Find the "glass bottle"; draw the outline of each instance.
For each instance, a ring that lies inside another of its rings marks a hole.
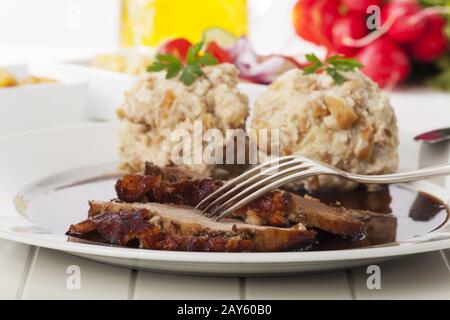
[[[218,27],[222,28],[236,36],[240,36],[247,33],[247,13],[246,0],[122,0],[121,27],[121,46],[155,46],[168,39],[181,37],[186,38],[192,42],[197,42],[201,40],[203,32],[208,28]]]

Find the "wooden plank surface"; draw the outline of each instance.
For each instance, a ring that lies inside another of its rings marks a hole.
[[[217,277],[209,277],[182,275],[169,274],[146,272],[138,271],[134,287],[133,299],[173,299],[177,300],[200,299],[240,299],[240,284],[238,278],[226,277],[221,278]]]
[[[298,299],[302,300],[311,299],[352,299],[352,295],[347,280],[345,271],[338,271],[334,272],[326,272],[314,274],[308,274],[292,276],[264,278],[249,278],[245,279],[245,291],[244,295],[245,299]]]
[[[110,266],[56,251],[47,249],[39,248],[34,255],[31,267],[23,289],[22,299],[128,299],[130,295],[129,289],[132,271]],[[79,278],[80,282],[76,281],[77,274],[81,275]],[[80,286],[76,286],[79,282]]]
[[[368,289],[367,284],[368,275],[365,268],[360,268],[352,270],[355,295],[357,299],[450,299],[450,271],[441,251],[427,253],[409,256],[405,258],[390,261],[380,264],[380,271],[381,278],[380,285],[380,289]]]
[[[28,270],[30,260],[31,260],[32,247],[10,241],[0,239],[0,299],[16,299],[20,293]]]

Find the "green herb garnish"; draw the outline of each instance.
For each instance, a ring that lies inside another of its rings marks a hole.
[[[184,64],[174,55],[161,54],[157,55],[156,60],[147,69],[148,72],[157,72],[165,70],[167,79],[177,77],[180,73],[179,79],[181,82],[188,86],[194,82],[196,78],[205,75],[200,67],[207,65],[213,65],[218,64],[217,59],[207,52],[200,54],[200,52],[203,46],[203,42],[201,42],[191,46],[188,50],[186,57],[186,63]]]
[[[356,60],[352,58],[346,58],[342,55],[336,55],[332,56],[323,62],[314,54],[310,53],[305,55],[308,62],[312,63],[303,69],[306,74],[310,74],[322,71],[324,71],[334,79],[337,84],[341,84],[347,80],[341,73],[343,71],[351,71],[364,66]]]

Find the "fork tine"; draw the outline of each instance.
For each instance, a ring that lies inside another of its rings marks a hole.
[[[235,185],[234,187],[225,192],[221,195],[208,204],[202,211],[205,212],[217,204],[223,203],[226,199],[232,196],[246,186],[252,183],[260,178],[270,174],[270,173],[274,171],[279,170],[285,166],[292,165],[299,163],[303,163],[306,161],[298,157],[298,159],[294,159],[275,166],[272,166],[264,170],[259,173],[252,176],[240,183]]]
[[[294,155],[285,156],[269,160],[247,171],[241,175],[229,181],[223,186],[214,192],[198,203],[195,208],[200,209],[207,203],[212,199],[213,199],[226,190],[232,188],[235,184],[248,177],[255,175],[261,169],[269,165],[282,161],[287,161],[299,157]]]
[[[318,168],[310,168],[295,174],[290,175],[280,179],[273,182],[253,193],[245,197],[225,210],[217,216],[215,220],[217,221],[244,205],[261,196],[267,192],[277,188],[282,185],[301,178],[306,178],[314,175],[321,174],[329,174],[329,172],[320,171]]]
[[[221,205],[214,208],[209,216],[211,217],[215,215],[215,214],[224,210],[235,202],[244,196],[246,196],[251,193],[256,191],[260,188],[265,186],[273,180],[277,181],[283,177],[287,174],[294,173],[299,171],[302,172],[312,167],[311,163],[305,162],[300,164],[283,170],[277,173],[267,177],[257,182],[242,190],[231,198],[221,204]]]
[[[236,191],[234,194],[230,194],[228,199],[220,202],[213,208],[208,216],[210,217],[214,216],[218,212],[223,210],[230,205],[236,200],[243,196],[248,194],[253,191],[257,190],[257,188],[263,186],[272,180],[277,179],[282,176],[286,175],[288,173],[306,169],[311,166],[311,165],[303,161],[296,165],[286,168],[280,168],[279,171],[269,175],[265,175],[264,176],[262,172],[257,178],[263,178],[251,184],[247,184],[247,181],[235,187]]]

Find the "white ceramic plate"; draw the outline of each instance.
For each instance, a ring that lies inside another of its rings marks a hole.
[[[450,227],[448,222],[435,231],[405,242],[370,248],[345,250],[309,252],[251,253],[215,253],[173,252],[124,248],[95,244],[68,242],[64,233],[69,225],[85,219],[87,212],[87,197],[71,198],[69,202],[63,190],[58,191],[60,204],[49,210],[25,210],[27,204],[17,200],[18,193],[27,201],[44,197],[56,188],[68,185],[115,171],[114,163],[118,162],[116,140],[116,124],[112,123],[73,126],[60,129],[50,129],[0,137],[0,237],[19,242],[59,250],[98,261],[119,266],[148,270],[167,272],[226,275],[270,275],[317,271],[360,266],[417,253],[450,248]],[[403,130],[400,134],[400,148],[401,170],[417,167],[419,163],[430,162],[429,150],[412,141],[412,132]],[[430,182],[420,182],[411,186],[429,193],[448,203],[448,196],[445,190]],[[104,192],[95,189],[89,198],[108,200],[113,194],[112,188],[105,188]],[[262,88],[255,86],[243,85],[242,87],[252,98]],[[31,207],[36,205],[36,201],[31,201]],[[76,211],[74,205],[80,206]]]
[[[13,205],[13,198],[18,192],[26,199],[32,199],[36,196],[44,194],[58,187],[113,172],[115,166],[103,164],[116,161],[115,124],[106,123],[77,126],[61,129],[50,129],[0,138],[0,214],[0,237],[28,244],[60,250],[91,259],[116,265],[151,270],[171,272],[230,275],[235,274],[255,275],[260,274],[281,274],[295,272],[313,271],[358,266],[410,254],[441,249],[450,247],[450,240],[448,223],[436,231],[408,242],[382,247],[360,249],[314,252],[252,253],[209,253],[169,252],[115,247],[91,244],[68,242],[64,232],[70,224],[83,220],[86,216],[88,198],[71,199],[72,203],[80,203],[80,210],[64,210],[64,192],[57,210],[41,211],[28,217],[24,207],[28,204],[17,201]],[[445,200],[446,195],[444,190],[430,182],[422,182],[414,186]],[[107,199],[113,194],[110,188],[103,194],[93,194],[93,198],[100,197]]]

